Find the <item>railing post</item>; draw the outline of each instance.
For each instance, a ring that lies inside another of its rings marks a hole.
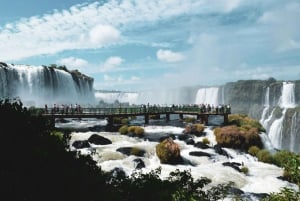
[[[145,117],[145,124],[149,124],[149,115],[147,114],[146,113],[144,119]]]
[[[167,122],[170,121],[170,114],[168,113],[166,113],[166,120]]]

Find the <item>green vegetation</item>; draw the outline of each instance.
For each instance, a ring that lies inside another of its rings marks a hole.
[[[300,192],[293,191],[293,190],[288,188],[284,188],[278,193],[271,193],[270,196],[267,197],[262,200],[263,201],[299,201],[300,199]]]
[[[249,168],[245,166],[244,165],[241,169],[241,172],[247,175],[249,172]]]
[[[208,138],[203,138],[202,141],[203,144],[205,144],[209,145],[210,143],[210,142]]]
[[[260,148],[256,146],[251,146],[248,151],[249,154],[253,156],[256,156],[257,154],[260,150]]]
[[[242,114],[230,114],[228,117],[229,124],[234,125],[235,125],[242,128],[246,130],[248,130],[252,128],[256,128],[258,131],[259,132],[265,132],[265,130],[261,124],[256,120],[251,118],[246,115]]]
[[[205,128],[203,124],[190,124],[186,125],[184,132],[184,133],[189,134],[199,135],[203,134],[203,132]]]
[[[262,147],[262,142],[258,132],[260,132],[264,130],[260,123],[256,120],[252,119],[245,115],[240,115],[232,114],[234,115],[229,115],[229,126],[221,127],[214,129],[214,133],[217,141],[220,145],[225,147],[238,149],[246,151],[252,146],[256,146],[260,148]]]
[[[123,126],[119,128],[119,133],[123,135],[128,133],[128,126],[127,125],[123,125]]]
[[[181,161],[180,150],[179,145],[174,142],[171,138],[167,138],[169,139],[166,139],[160,143],[156,145],[156,153],[159,158],[161,163],[172,164],[176,164],[180,162]]]

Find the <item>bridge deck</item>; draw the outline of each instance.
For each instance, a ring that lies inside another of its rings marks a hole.
[[[113,123],[113,117],[145,116],[145,123],[148,124],[149,122],[149,116],[154,115],[166,115],[166,120],[169,120],[171,114],[178,114],[181,119],[183,118],[183,115],[196,115],[197,119],[201,120],[202,123],[207,124],[208,122],[208,117],[212,115],[219,115],[224,116],[224,123],[227,123],[228,119],[228,114],[230,114],[230,108],[225,107],[221,108],[217,108],[213,110],[208,110],[205,108],[195,106],[175,107],[148,107],[145,106],[141,107],[129,107],[107,108],[48,108],[44,110],[43,116],[55,119],[56,118],[108,118],[108,123]]]

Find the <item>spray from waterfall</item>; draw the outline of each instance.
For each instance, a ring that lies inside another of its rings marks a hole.
[[[201,88],[197,91],[195,103],[198,104],[210,104],[215,106],[219,104],[219,88],[217,87],[212,87],[208,88]]]

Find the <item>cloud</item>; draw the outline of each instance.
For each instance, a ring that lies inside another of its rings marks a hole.
[[[270,37],[269,37],[272,42],[275,46],[275,50],[278,52],[284,52],[297,49],[300,49],[300,29],[299,25],[300,11],[299,13],[300,7],[300,2],[290,2],[282,6],[271,10],[265,11],[262,16],[258,20],[258,24],[263,25],[268,28],[267,33]]]
[[[1,52],[1,60],[18,60],[38,55],[49,54],[54,54],[66,50],[89,49],[99,48],[120,42],[122,32],[127,31],[134,30],[136,26],[147,23],[154,24],[161,21],[182,16],[192,16],[198,14],[213,12],[222,12],[225,6],[230,10],[237,6],[237,0],[231,0],[229,4],[225,0],[220,3],[214,0],[213,6],[210,2],[203,0],[199,1],[193,0],[174,0],[170,1],[152,0],[129,0],[115,1],[111,0],[104,3],[101,2],[78,4],[64,10],[55,10],[51,13],[46,14],[39,16],[34,16],[27,18],[23,18],[17,21],[8,23],[0,27],[0,50],[6,50]],[[221,4],[221,6],[214,6]]]
[[[78,58],[72,57],[67,57],[69,58],[64,58],[57,61],[57,63],[61,65],[65,65],[68,69],[78,69],[83,68],[88,66],[88,62],[86,60]]]
[[[122,57],[112,56],[114,57],[109,57],[104,63],[101,67],[100,70],[102,72],[106,72],[111,71],[115,69],[123,63],[124,59],[120,58]]]
[[[166,62],[178,62],[184,60],[184,55],[180,53],[173,52],[169,50],[165,50],[159,49],[156,54],[158,60]]]
[[[108,44],[111,43],[117,42],[120,38],[120,34],[119,30],[118,30],[112,26],[108,25],[98,25],[94,27],[93,27],[89,33],[89,35],[91,43],[96,45],[100,46],[100,47]]]

